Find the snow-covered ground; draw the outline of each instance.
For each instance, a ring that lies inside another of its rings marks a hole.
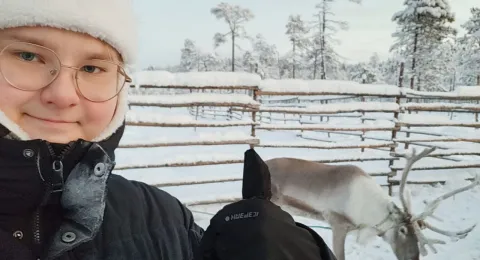
[[[245,151],[250,147],[246,144],[231,145],[155,147],[151,148],[121,148],[117,150],[117,158],[118,166],[182,163],[199,160],[208,161],[229,161],[241,160]],[[240,126],[215,128],[203,127],[150,127],[128,126],[121,144],[146,143],[157,141],[162,143],[193,140],[214,140],[217,134],[223,140],[231,139],[247,140],[250,133],[250,126]],[[224,179],[238,179],[242,177],[243,164],[238,163],[203,166],[183,167],[167,167],[144,169],[120,170],[114,172],[130,179],[140,180],[152,184],[168,184],[180,182],[193,182]],[[480,168],[411,171],[410,180],[447,180],[446,185],[411,185],[415,212],[421,211],[425,199],[431,199],[466,183],[464,179],[480,172]],[[445,229],[454,230],[464,229],[480,220],[480,186],[443,202],[437,211],[444,222],[430,221]],[[241,196],[241,181],[231,181],[217,183],[162,187],[185,203],[208,200],[237,198]],[[357,143],[361,140],[360,136],[333,134],[329,135],[324,132],[289,130],[279,131],[257,130],[257,137],[263,143],[303,143],[313,138],[326,145],[333,142],[348,143]],[[480,259],[480,226],[466,238],[458,241],[452,241],[446,237],[447,245],[437,245],[439,252],[422,259],[446,260],[455,259]],[[265,159],[284,156],[312,159],[320,159],[340,157],[358,157],[361,153],[360,149],[316,149],[294,148],[263,148],[259,147],[255,150]],[[389,246],[379,238],[363,247],[355,243],[355,236],[353,232],[348,238],[346,249],[347,259],[384,260],[395,259]],[[136,115],[156,114],[156,118],[175,118],[185,122],[192,121],[213,122],[212,118],[195,118],[189,114],[186,108],[131,107]],[[480,138],[480,128],[450,127],[416,127],[412,129],[458,137]],[[190,206],[194,213],[197,223],[206,228],[212,215],[225,204]],[[447,146],[451,149],[475,151],[480,150],[480,144],[468,142],[429,142],[428,144]],[[388,171],[388,161],[351,162],[372,173]],[[327,125],[356,124],[361,121],[362,117],[338,118],[331,117]],[[271,114],[284,121],[271,122],[280,125],[290,125],[299,124],[295,115]],[[391,137],[390,131],[371,131],[364,136],[388,141]],[[480,163],[480,156],[465,156],[451,155],[452,160],[461,159],[463,164]],[[458,162],[432,158],[426,158],[417,165],[453,164]],[[429,113],[419,118],[417,114],[407,120],[422,122],[428,117],[431,121],[440,120],[439,113]],[[296,220],[312,226],[326,226],[325,223],[295,215]],[[460,122],[475,122],[470,114],[456,114],[452,120]],[[332,241],[330,229],[316,228],[330,246]],[[366,154],[388,156],[390,152],[383,150],[366,149]],[[389,118],[393,113],[367,113],[364,117]],[[306,119],[324,124],[318,116],[304,116],[302,120]],[[418,134],[411,134],[409,138],[418,138],[433,137]],[[430,232],[425,232],[429,237],[441,238],[441,236]],[[385,184],[386,177],[377,177],[379,184]],[[397,138],[406,138],[405,133],[398,133]],[[395,165],[403,166],[404,160],[399,160]],[[388,126],[389,120],[378,120]],[[396,151],[402,153],[403,144]],[[225,121],[225,118],[217,118],[216,121]],[[244,120],[250,121],[246,112]],[[266,117],[262,123],[270,123]],[[377,124],[377,120],[370,123]]]

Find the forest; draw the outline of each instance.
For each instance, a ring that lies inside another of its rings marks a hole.
[[[380,59],[376,53],[372,53],[368,62],[346,63],[335,47],[342,43],[335,37],[339,31],[350,29],[347,22],[336,19],[332,5],[336,0],[321,0],[313,8],[315,15],[306,17],[298,14],[291,14],[285,22],[285,40],[289,41],[291,48],[287,53],[279,53],[275,44],[267,40],[262,34],[250,35],[245,29],[245,24],[254,19],[255,15],[249,8],[222,2],[209,10],[219,21],[225,23],[225,31],[218,32],[211,37],[215,47],[226,45],[232,54],[226,57],[213,52],[203,52],[195,45],[195,39],[185,39],[181,51],[180,64],[164,68],[149,67],[148,70],[166,70],[172,72],[211,71],[244,71],[258,74],[264,79],[309,79],[348,80],[362,83],[400,85],[423,91],[452,91],[458,86],[473,86],[480,85],[480,7],[471,7],[469,20],[460,26],[465,30],[461,35],[451,24],[456,20],[448,0],[405,0],[402,9],[393,14],[391,19],[396,25],[396,30],[391,34],[395,41],[389,50],[390,56],[386,59]],[[248,40],[249,46],[239,46],[238,40]],[[403,77],[399,75],[402,62],[404,70]],[[349,0],[359,4],[363,0]]]

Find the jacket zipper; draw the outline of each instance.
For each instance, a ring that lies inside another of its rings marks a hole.
[[[51,156],[53,158],[52,169],[55,177],[59,177],[62,182],[55,185],[57,186],[53,186],[53,183],[47,184],[47,190],[45,194],[41,204],[35,212],[34,217],[33,225],[34,225],[33,239],[34,244],[39,248],[41,247],[41,241],[42,243],[40,227],[41,213],[41,208],[47,203],[51,193],[56,192],[62,191],[64,182],[63,175],[63,163],[62,161],[67,152],[71,151],[75,145],[74,141],[70,143],[63,148],[59,155],[56,154],[53,148],[49,142],[45,142],[47,146]],[[36,259],[40,260],[40,258]]]

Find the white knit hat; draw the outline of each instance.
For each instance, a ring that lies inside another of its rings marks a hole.
[[[133,67],[136,61],[137,47],[136,21],[133,9],[133,4],[132,0],[0,0],[0,30],[9,28],[27,26],[48,26],[88,34],[109,44],[117,50],[123,58],[126,68]],[[119,95],[117,107],[115,114],[111,122],[107,127],[94,141],[99,141],[108,137],[122,125],[128,108],[127,92],[129,87],[127,83]],[[19,138],[25,140],[30,139],[26,133],[12,122],[0,111],[0,123],[6,127],[11,131]]]
[[[0,0],[0,29],[25,26],[32,26],[36,25],[47,26],[85,33],[106,42],[114,47],[121,55],[127,65],[133,65],[136,61],[137,44],[136,25],[133,9],[133,5],[132,0]]]

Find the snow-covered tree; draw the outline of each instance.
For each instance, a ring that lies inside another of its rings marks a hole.
[[[311,27],[309,28],[312,33],[309,43],[306,48],[307,49],[306,58],[312,70],[312,78],[316,79],[318,74],[320,79],[326,79],[328,74],[330,78],[335,78],[335,74],[339,74],[339,69],[341,65],[339,60],[341,58],[333,48],[341,42],[333,37],[339,30],[347,30],[349,26],[347,22],[334,19],[334,14],[330,5],[336,0],[323,0],[315,6],[316,12],[314,16],[314,20],[310,22]],[[352,0],[350,1],[360,3],[362,0]]]
[[[432,58],[431,51],[439,47],[448,38],[455,35],[456,31],[450,26],[454,19],[454,14],[451,12],[448,0],[405,0],[404,3],[405,8],[393,15],[392,20],[398,24],[397,31],[392,35],[396,39],[391,49],[400,53],[408,62],[406,68],[406,74],[410,81],[410,87],[413,88],[415,84],[418,90],[422,89],[426,90],[436,88],[435,85],[440,84],[437,79],[430,77],[431,73],[429,70],[435,69],[438,65],[432,62]]]
[[[467,31],[467,36],[472,37],[473,37],[478,44],[479,48],[480,46],[480,8],[470,8],[471,16],[469,20],[461,26]]]
[[[472,37],[465,36],[458,39],[456,49],[456,53],[455,57],[457,70],[456,77],[456,85],[463,85],[470,86],[478,84],[478,78],[480,74],[480,48],[479,48],[476,40]]]
[[[447,41],[430,50],[430,55],[426,55],[419,63],[419,68],[423,68],[419,78],[421,81],[418,83],[422,86],[423,90],[430,91],[449,91],[453,89],[454,83],[455,63],[453,58],[455,49],[453,42]]]
[[[184,43],[184,47],[181,50],[180,69],[185,72],[193,71],[197,71],[200,69],[198,68],[199,62],[199,54],[196,46],[193,40],[189,39],[185,39]]]
[[[471,8],[471,16],[469,20],[461,26],[466,30],[466,35],[460,38],[457,42],[457,52],[456,59],[458,69],[457,84],[462,85],[476,85],[480,84],[480,8]]]
[[[256,37],[251,40],[252,50],[245,53],[243,57],[243,64],[248,71],[258,73],[263,78],[267,78],[278,77],[278,52],[274,44],[269,44],[261,34],[257,34]]]
[[[345,65],[345,69],[348,75],[347,80],[355,81],[361,83],[371,84],[378,83],[383,83],[383,77],[381,69],[382,63],[377,53],[374,53],[370,58],[369,62],[362,62],[354,64]]]
[[[380,69],[380,73],[382,76],[383,82],[390,85],[394,85],[399,86],[400,69],[402,61],[398,60],[394,55],[394,57],[390,57],[384,61],[382,61],[379,67]]]
[[[215,54],[209,53],[199,53],[198,64],[198,71],[214,71],[219,70],[219,66],[220,68],[222,63],[223,63],[222,58]]]
[[[292,73],[292,77],[296,79],[296,70],[299,62],[302,56],[303,51],[307,45],[308,41],[307,37],[308,29],[305,23],[302,19],[300,15],[290,15],[287,22],[286,26],[287,30],[286,32],[292,45],[292,50],[290,54],[290,59],[285,61],[291,61]]]
[[[227,41],[227,37],[230,37],[232,46],[231,65],[231,70],[235,72],[235,55],[236,39],[247,38],[247,35],[244,28],[244,24],[254,18],[253,13],[249,9],[243,8],[237,5],[233,5],[226,3],[222,2],[215,7],[211,9],[211,13],[216,16],[217,19],[223,19],[227,24],[230,30],[226,33],[216,33],[214,37],[214,44],[216,48]]]

